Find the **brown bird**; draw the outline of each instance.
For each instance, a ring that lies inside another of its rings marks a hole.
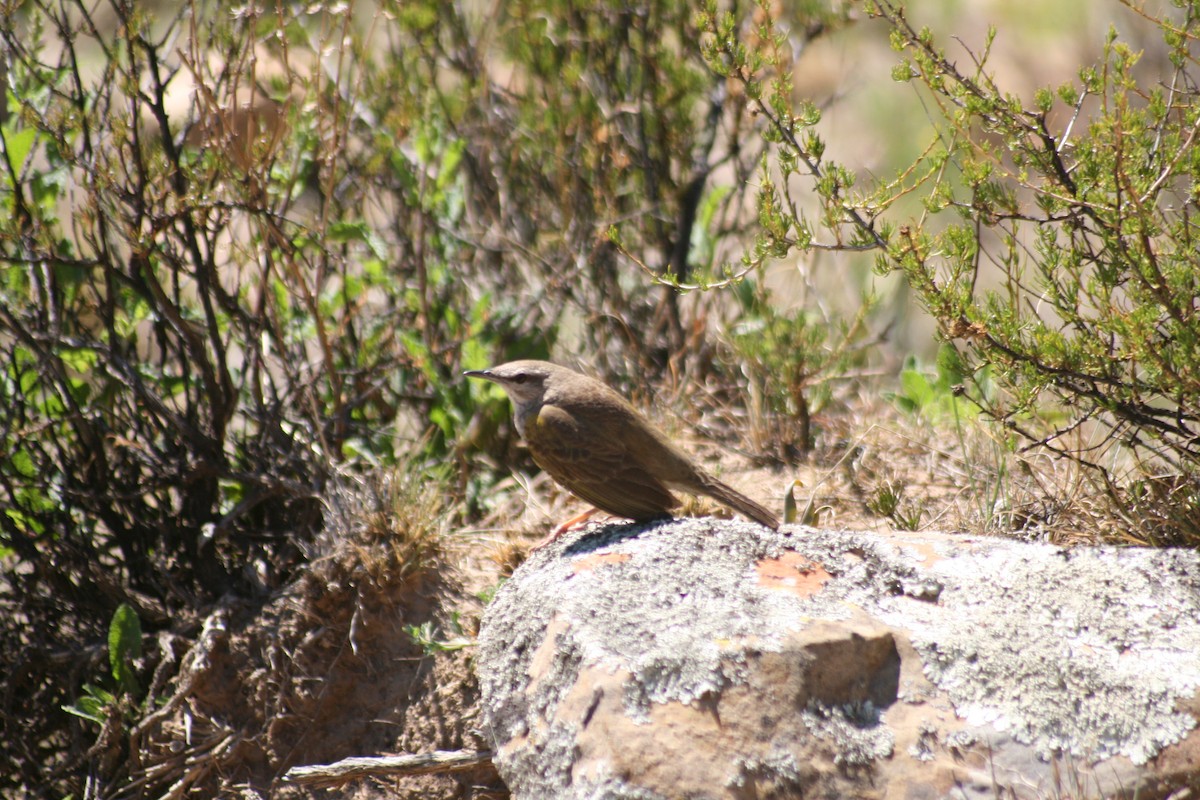
[[[706,472],[636,411],[629,402],[604,383],[564,367],[542,361],[522,360],[464,374],[492,381],[504,389],[513,403],[516,428],[525,440],[535,462],[555,480],[581,499],[610,514],[641,521],[667,517],[681,504],[671,490],[707,496],[774,530],[780,525],[776,515]],[[592,512],[563,524],[550,535],[549,543]]]

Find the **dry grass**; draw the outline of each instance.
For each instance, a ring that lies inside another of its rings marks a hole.
[[[1075,463],[1040,451],[1021,453],[981,420],[969,418],[931,423],[877,397],[859,394],[838,405],[836,411],[817,417],[817,448],[796,465],[765,464],[737,446],[736,426],[744,421],[727,409],[701,415],[695,427],[678,416],[658,417],[657,422],[675,440],[725,480],[776,511],[783,511],[785,494],[793,484],[797,508],[812,508],[817,526],[861,530],[933,530],[978,535],[998,535],[1065,545],[1092,543],[1148,544],[1144,524],[1139,527],[1115,505],[1107,487],[1092,473]],[[554,523],[586,508],[543,474],[519,475],[497,486],[493,510],[483,524],[484,540],[506,572],[515,565],[524,546],[541,538]],[[726,514],[706,499],[685,499],[681,514]],[[1146,484],[1146,502],[1170,493],[1172,487],[1160,482]],[[721,445],[696,433],[696,429],[721,437]]]

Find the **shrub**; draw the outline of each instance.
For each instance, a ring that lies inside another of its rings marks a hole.
[[[860,183],[853,169],[826,159],[816,107],[793,101],[785,35],[768,19],[746,34],[739,19],[710,5],[703,19],[709,64],[742,85],[772,147],[772,171],[761,183],[758,205],[763,210],[759,250],[777,255],[823,248],[875,252],[880,273],[901,272],[958,353],[970,394],[988,415],[1029,443],[1091,467],[1120,504],[1157,495],[1176,509],[1170,529],[1195,536],[1200,528],[1191,510],[1199,493],[1200,316],[1196,303],[1200,263],[1196,209],[1200,154],[1195,138],[1200,122],[1195,44],[1200,13],[1193,3],[1174,3],[1179,12],[1155,18],[1133,3],[1128,23],[1152,25],[1162,38],[1163,70],[1138,71],[1139,54],[1111,31],[1100,62],[1080,69],[1077,81],[1041,89],[1028,101],[1005,92],[987,70],[992,31],[982,53],[967,52],[966,71],[947,56],[928,29],[916,28],[901,5],[880,0],[862,4],[868,16],[887,24],[893,46],[903,57],[893,77],[921,84],[935,130],[931,146],[892,180]],[[1118,449],[1141,465],[1128,497]],[[898,202],[916,197],[923,203],[921,216],[899,222]],[[798,178],[815,191],[812,213],[795,199]],[[1004,391],[970,391],[976,375],[985,375]],[[1171,491],[1137,491],[1143,481],[1166,477]]]
[[[711,190],[708,174],[739,145],[717,135],[727,113],[715,78],[692,45],[698,33],[688,4],[661,0],[630,8],[541,0],[501,4],[490,18],[441,1],[384,2],[373,18],[352,17],[345,4],[270,7],[185,3],[156,12],[131,0],[62,3],[22,2],[0,21],[5,87],[0,124],[0,546],[8,574],[0,589],[7,700],[0,712],[1,748],[16,768],[0,776],[0,787],[81,795],[88,772],[110,788],[121,785],[122,725],[149,711],[138,687],[170,685],[172,664],[128,641],[169,631],[177,644],[196,642],[201,620],[215,604],[259,601],[294,578],[319,550],[331,480],[356,470],[402,468],[441,483],[451,515],[475,514],[494,475],[458,456],[469,437],[505,449],[505,406],[458,379],[459,371],[509,357],[546,355],[564,332],[614,374],[665,369],[703,318],[621,258],[605,233],[615,225],[628,252],[660,273],[688,276],[694,238],[719,251],[733,226],[695,233],[695,220],[737,200]],[[123,631],[120,662],[105,663],[109,630]],[[100,720],[105,756],[84,754]]]

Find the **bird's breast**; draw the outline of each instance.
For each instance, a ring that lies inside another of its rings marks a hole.
[[[550,435],[548,428],[541,416],[540,409],[532,409],[517,421],[517,428],[529,447],[535,448],[546,438]]]
[[[536,429],[536,424],[539,408],[535,406],[514,406],[514,422],[519,436],[528,442],[531,430]]]

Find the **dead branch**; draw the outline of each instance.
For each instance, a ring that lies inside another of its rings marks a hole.
[[[281,779],[284,784],[337,785],[366,777],[447,773],[468,770],[490,762],[494,753],[490,751],[436,751],[429,753],[368,757],[351,757],[326,765],[293,766]]]

